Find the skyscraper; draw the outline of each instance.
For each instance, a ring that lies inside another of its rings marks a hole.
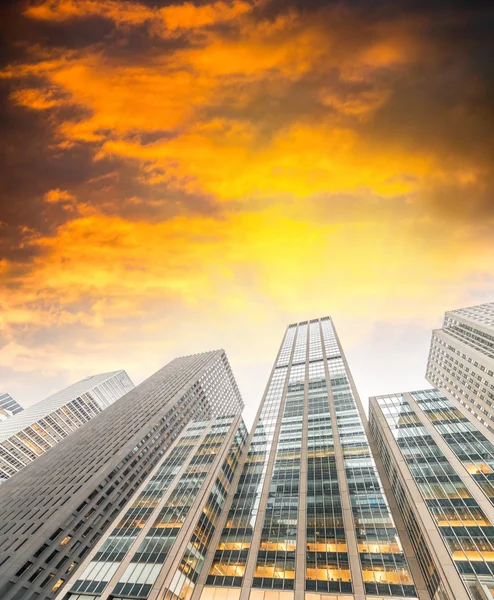
[[[183,429],[191,420],[241,413],[243,403],[225,354],[220,350],[176,359],[118,400],[0,486],[0,599],[5,600],[49,600],[62,588],[68,576],[88,554]]]
[[[425,578],[431,597],[440,600],[486,600],[494,598],[494,438],[463,405],[437,390],[430,390],[381,396],[370,399],[370,426]]]
[[[0,423],[0,483],[18,472],[23,468],[113,403],[133,388],[133,384],[125,371],[121,370],[88,377],[64,389],[11,417],[6,422]]]
[[[247,431],[240,416],[219,418],[211,421],[191,422],[151,473],[105,537],[100,541],[68,584],[69,598],[79,598],[85,594],[97,594],[99,598],[119,596],[138,598],[190,598],[204,563],[205,556],[230,488],[236,467],[247,437]]]
[[[223,512],[210,543],[203,568],[191,593],[175,588],[161,597],[155,587],[139,597],[129,592],[111,593],[114,598],[145,598],[151,600],[354,600],[393,598],[411,598],[430,599],[400,515],[394,508],[392,497],[387,500],[385,491],[389,486],[378,459],[374,459],[365,416],[330,317],[289,325],[285,335]],[[70,600],[88,600],[81,588],[81,594],[72,596]],[[104,593],[97,598],[107,599]]]
[[[427,380],[433,385],[461,403],[487,428],[494,432],[494,303],[490,303],[446,312],[442,328],[433,331],[426,376]]]
[[[22,411],[23,407],[18,404],[8,393],[4,392],[4,393],[0,392],[0,421],[5,420],[13,415],[18,413]]]

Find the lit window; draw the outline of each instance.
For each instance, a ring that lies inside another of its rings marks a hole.
[[[52,591],[53,592],[58,590],[64,582],[64,579],[59,579],[52,588],[51,592]]]
[[[70,541],[72,537],[71,535],[67,535],[66,537],[61,540],[60,545],[60,546],[64,546]]]

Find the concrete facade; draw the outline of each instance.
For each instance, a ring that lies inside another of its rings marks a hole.
[[[490,303],[446,312],[442,328],[433,331],[426,373],[426,378],[431,384],[459,402],[476,417],[483,426],[494,433],[494,303]]]
[[[10,479],[0,487],[0,597],[4,600],[49,600],[62,590],[70,574],[85,558],[186,425],[193,419],[241,413],[243,403],[224,351],[219,350],[176,359],[139,385]]]

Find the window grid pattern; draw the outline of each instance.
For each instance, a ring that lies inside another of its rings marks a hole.
[[[294,340],[297,329],[297,325],[291,325],[288,329],[284,338],[280,352],[278,358],[276,365],[278,367],[286,367],[288,366],[292,350]]]
[[[427,367],[426,378],[431,384],[453,396],[464,406],[486,427],[494,432],[494,303],[490,303],[447,312],[445,315],[442,329],[434,330],[432,337]]]
[[[253,582],[253,587],[284,589],[293,589],[295,576],[295,558],[299,493],[300,459],[302,436],[302,427],[304,407],[304,383],[305,365],[304,361],[304,374],[297,374],[292,367],[282,420],[263,525],[260,547],[258,552]],[[305,325],[304,332],[297,340],[297,346],[301,338],[306,346],[307,333]],[[298,356],[302,356],[302,350]]]
[[[327,361],[340,441],[351,504],[363,578],[366,593],[387,596],[416,597],[416,592],[408,565],[399,540],[394,522],[380,480],[349,380],[345,365],[341,358],[333,358]]]
[[[485,494],[492,504],[494,504],[494,446],[479,429],[466,418],[452,403],[436,390],[426,390],[410,393],[431,423]]]
[[[212,464],[223,445],[231,426],[231,418],[220,420],[212,426],[211,431],[206,434],[165,504],[158,514],[151,527],[135,552],[129,565],[115,586],[114,593],[118,595],[146,598],[161,570],[164,562],[182,528],[211,468]]]
[[[9,478],[68,436],[134,387],[126,372],[120,371],[113,374],[94,376],[100,378],[107,377],[95,386],[92,378],[88,380],[86,391],[81,391],[84,386],[84,380],[70,387],[78,390],[77,397],[70,399],[70,388],[59,393],[24,411],[17,417],[0,424],[0,483]],[[43,404],[46,404],[46,414],[43,415]],[[58,408],[49,408],[58,404]],[[58,396],[64,400],[57,401]]]
[[[447,598],[447,593],[438,571],[437,566],[432,556],[420,526],[412,503],[408,497],[399,475],[394,459],[380,430],[374,414],[373,406],[371,404],[370,413],[370,427],[391,485],[396,501],[401,513],[421,570],[431,598]]]
[[[307,591],[352,593],[352,586],[337,471],[332,426],[329,405],[327,384],[324,374],[324,363],[311,363],[309,367],[308,398],[308,470],[307,493],[306,586]]]
[[[288,371],[287,367],[279,366],[274,371],[249,448],[248,453],[227,518],[207,580],[207,585],[226,586],[241,586],[259,506],[277,421]],[[290,330],[287,333],[293,341],[295,335]]]
[[[73,592],[101,593],[104,589],[138,536],[140,532],[152,516],[155,509],[175,478],[182,464],[183,465],[200,436],[200,432],[205,428],[203,423],[199,432],[185,432],[181,441],[173,448],[149,482],[128,509],[113,531],[112,531],[79,579],[74,584],[70,590]]]
[[[472,496],[459,476],[421,422],[418,416],[403,395],[390,395],[376,398],[382,412],[400,449],[404,459],[456,567],[467,585],[479,578],[491,585],[494,583],[494,528],[484,512]]]
[[[225,503],[228,492],[248,435],[245,425],[241,422],[228,455],[223,464],[219,475],[216,480],[207,502],[203,509],[190,539],[187,544],[179,565],[168,588],[161,592],[163,600],[189,600],[193,592],[204,563],[209,546]]]

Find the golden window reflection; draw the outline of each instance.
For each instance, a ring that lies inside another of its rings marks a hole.
[[[465,466],[467,470],[470,474],[490,474],[494,472],[492,468],[486,463],[476,463],[474,464],[465,464]]]
[[[409,572],[406,570],[394,571],[375,568],[373,569],[365,568],[362,570],[364,582],[372,582],[394,584],[414,585]]]
[[[270,551],[280,550],[285,552],[290,551],[295,551],[296,547],[296,541],[287,541],[285,542],[261,542],[260,549],[265,550],[272,550]]]
[[[401,549],[397,543],[393,543],[385,542],[378,543],[360,542],[358,545],[359,552],[366,553],[401,553]]]
[[[285,570],[279,567],[261,565],[257,565],[255,572],[254,577],[270,578],[281,579],[294,579],[295,574],[294,569],[292,570],[287,569]]]
[[[342,542],[334,543],[319,543],[307,542],[307,551],[316,552],[347,552],[347,547],[346,543]]]
[[[329,581],[334,581],[351,582],[350,569],[343,569],[319,568],[306,568],[306,577],[308,580]]]
[[[250,542],[220,542],[218,545],[217,549],[220,550],[241,550],[250,548]]]
[[[222,576],[239,577],[243,577],[245,570],[245,565],[240,565],[220,563],[214,563],[209,574],[213,575]]]

